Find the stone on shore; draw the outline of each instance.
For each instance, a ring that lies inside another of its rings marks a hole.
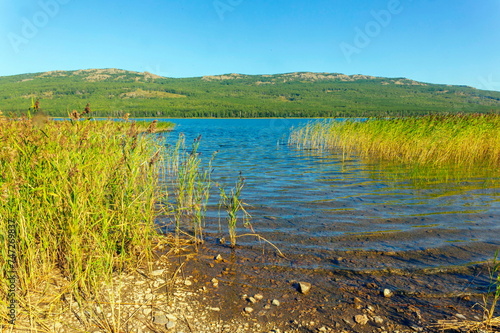
[[[305,294],[309,293],[310,290],[312,285],[310,283],[306,282],[298,282],[298,291],[303,294]]]

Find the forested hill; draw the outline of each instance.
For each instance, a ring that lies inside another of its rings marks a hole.
[[[440,85],[423,83],[404,78],[388,78],[359,75],[348,75],[329,73],[313,73],[305,72],[269,75],[250,75],[234,74],[188,78],[166,78],[146,72],[142,73],[115,69],[91,69],[72,71],[60,71],[0,77],[0,109],[5,114],[19,115],[27,112],[33,100],[39,99],[40,110],[51,116],[67,116],[72,110],[83,111],[88,102],[94,116],[119,116],[129,112],[131,117],[332,117],[359,116],[414,115],[432,112],[500,112],[500,92],[485,91],[465,86]]]

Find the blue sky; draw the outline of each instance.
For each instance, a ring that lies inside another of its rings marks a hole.
[[[14,1],[2,0],[0,4],[0,76],[54,70],[70,70],[92,68],[118,68],[137,71],[147,71],[170,77],[186,77],[229,73],[270,74],[300,71],[329,72],[394,77],[404,77],[431,83],[461,84],[489,90],[500,90],[500,0],[308,0],[143,0],[139,1],[121,0],[30,0]]]

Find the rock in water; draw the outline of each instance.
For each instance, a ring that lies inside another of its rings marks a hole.
[[[311,284],[307,282],[299,282],[298,285],[298,290],[303,294],[307,294],[309,292],[311,288]]]

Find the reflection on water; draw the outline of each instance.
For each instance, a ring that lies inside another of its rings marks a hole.
[[[407,264],[428,266],[457,263],[458,264],[490,258],[494,249],[500,247],[500,194],[499,190],[500,178],[497,170],[473,170],[447,169],[413,170],[407,167],[363,161],[353,156],[346,160],[332,152],[322,152],[296,149],[287,145],[287,137],[291,127],[310,121],[302,119],[171,119],[178,125],[168,140],[174,141],[180,132],[185,133],[187,143],[201,134],[202,138],[199,150],[207,161],[214,151],[219,151],[215,160],[212,178],[217,183],[233,186],[240,171],[247,180],[242,197],[245,202],[251,205],[252,223],[257,232],[277,245],[287,254],[309,254],[319,260],[314,264],[325,267],[330,266],[335,252],[353,250],[415,253],[432,249],[440,249],[457,255],[443,255],[441,259],[407,261]],[[208,213],[207,230],[217,234],[218,228],[217,194],[215,190],[210,203],[212,208]],[[239,243],[248,247],[257,246],[252,238]]]

